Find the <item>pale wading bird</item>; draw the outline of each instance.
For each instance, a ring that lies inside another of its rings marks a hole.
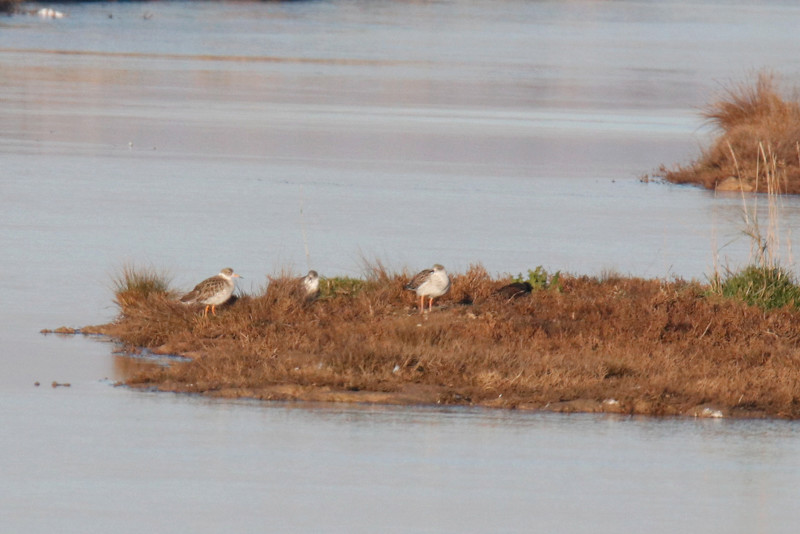
[[[415,291],[420,298],[420,313],[424,313],[424,301],[425,297],[429,297],[429,311],[431,311],[434,298],[439,297],[447,293],[450,289],[451,282],[443,266],[439,264],[435,264],[432,269],[427,269],[420,272],[405,286],[405,289]]]
[[[310,270],[306,276],[301,279],[304,295],[307,300],[314,300],[320,295],[319,282],[319,276],[316,270]]]
[[[200,304],[205,305],[203,316],[207,316],[208,311],[210,307],[212,315],[216,315],[215,310],[216,306],[223,304],[229,300],[234,290],[235,286],[234,278],[241,278],[241,276],[235,273],[232,268],[223,268],[218,275],[208,278],[196,285],[194,289],[182,297],[180,301],[187,304]]]

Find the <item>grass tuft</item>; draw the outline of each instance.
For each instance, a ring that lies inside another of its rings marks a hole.
[[[657,174],[672,183],[700,185],[708,189],[767,192],[768,184],[767,175],[770,165],[765,165],[765,152],[769,154],[773,170],[777,171],[779,179],[773,186],[779,187],[777,192],[795,194],[800,193],[800,104],[796,93],[786,97],[779,89],[775,74],[761,71],[754,80],[749,80],[724,90],[721,98],[707,106],[702,113],[703,117],[718,132],[718,136],[699,158],[687,166],[677,166],[671,169],[662,165]]]
[[[766,309],[780,308],[786,306],[800,307],[800,290],[790,273],[780,267],[770,267],[751,265],[736,273],[732,273],[723,281],[719,282],[719,293],[723,296],[736,299]]]
[[[146,300],[153,295],[165,295],[169,293],[169,287],[170,277],[164,272],[151,267],[139,267],[133,264],[124,264],[116,274],[112,275],[112,283],[115,296],[115,303],[123,309],[138,302]]]
[[[791,272],[781,266],[780,255],[781,244],[780,235],[782,205],[779,196],[779,172],[776,155],[769,149],[759,145],[759,160],[762,165],[758,177],[762,171],[768,205],[768,220],[765,228],[760,222],[757,195],[750,204],[746,196],[742,195],[742,209],[743,233],[750,241],[750,264],[738,271],[729,271],[723,277],[717,268],[711,279],[712,291],[726,297],[735,299],[766,310],[787,306],[800,307],[800,290]],[[757,108],[760,101],[755,95],[751,95],[719,117],[719,121],[731,121],[744,112],[770,114],[769,105],[760,103],[768,109],[760,110],[750,108]],[[786,249],[791,251],[791,241],[787,238]]]

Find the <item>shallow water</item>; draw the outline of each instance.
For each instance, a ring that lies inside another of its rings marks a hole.
[[[23,532],[137,531],[162,530],[179,518],[181,527],[194,531],[369,532],[529,532],[533,530],[568,532],[618,532],[622,530],[732,532],[791,532],[800,517],[792,503],[799,469],[800,438],[796,424],[781,422],[642,420],[612,417],[520,414],[454,409],[265,406],[247,402],[212,402],[197,398],[114,390],[112,403],[105,384],[78,383],[71,389],[43,390],[15,396],[15,408],[49,412],[46,418],[33,418],[18,412],[4,416],[6,433],[15,436],[15,444],[4,443],[4,484],[0,492],[6,523]]]
[[[536,266],[582,274],[616,270],[641,276],[703,278],[718,264],[740,265],[748,259],[749,243],[741,237],[742,198],[639,180],[660,165],[689,161],[709,136],[696,113],[726,83],[762,67],[776,69],[789,85],[799,82],[796,25],[800,9],[786,2],[383,2],[352,1],[265,3],[170,2],[54,5],[69,15],[59,21],[20,16],[0,19],[0,243],[3,254],[0,319],[0,422],[0,523],[10,532],[161,531],[181,521],[194,531],[395,532],[620,532],[790,532],[797,523],[793,491],[799,484],[797,425],[788,422],[662,420],[444,410],[275,405],[143,393],[112,387],[133,365],[105,342],[38,335],[39,328],[100,323],[114,317],[109,277],[126,261],[168,269],[182,289],[230,264],[245,276],[240,288],[255,291],[282,268],[359,276],[363,258],[379,258],[391,268],[415,270],[439,261],[456,273],[479,261],[492,273],[520,273]],[[800,202],[784,198],[780,218],[784,240],[800,219]]]

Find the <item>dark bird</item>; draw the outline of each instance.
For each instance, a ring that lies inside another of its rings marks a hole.
[[[504,286],[495,291],[495,295],[507,300],[511,300],[531,293],[532,287],[529,282],[514,282]]]

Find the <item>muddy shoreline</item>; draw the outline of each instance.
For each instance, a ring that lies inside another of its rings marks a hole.
[[[531,402],[519,397],[503,397],[501,393],[497,398],[475,402],[446,386],[425,386],[417,384],[404,384],[398,391],[344,390],[323,386],[286,383],[244,388],[238,387],[210,386],[206,384],[189,384],[167,381],[156,384],[148,383],[130,383],[122,381],[116,385],[136,390],[165,393],[200,395],[211,398],[226,399],[243,399],[280,402],[374,404],[392,406],[413,406],[458,405],[497,409],[552,412],[557,413],[603,413],[607,414],[715,418],[761,419],[772,417],[783,418],[787,417],[758,410],[707,403],[692,406],[668,405],[645,398],[631,399],[621,402],[613,397],[600,399],[582,398],[563,400],[557,395],[548,401]],[[42,330],[42,334],[101,336],[111,342],[120,342],[109,335],[109,325],[97,325],[77,329],[69,327]],[[159,355],[190,360],[202,356],[196,353]],[[134,359],[138,365],[142,365],[135,354],[128,353],[125,357]],[[160,354],[156,348],[153,354]]]
[[[134,389],[182,394],[200,394],[209,398],[230,399],[248,399],[260,401],[289,402],[373,404],[392,406],[433,406],[438,405],[482,407],[480,408],[563,413],[602,413],[606,414],[713,418],[762,419],[771,417],[786,418],[769,414],[761,410],[752,410],[708,404],[703,404],[684,409],[678,406],[657,406],[651,401],[643,399],[622,403],[613,398],[601,400],[584,398],[562,401],[557,399],[543,404],[512,400],[498,399],[475,403],[446,388],[409,386],[398,392],[353,391],[334,390],[326,386],[301,386],[289,384],[269,386],[256,389],[250,388],[226,388],[211,390],[196,390],[190,385],[165,383],[155,387],[140,385],[129,385]]]

